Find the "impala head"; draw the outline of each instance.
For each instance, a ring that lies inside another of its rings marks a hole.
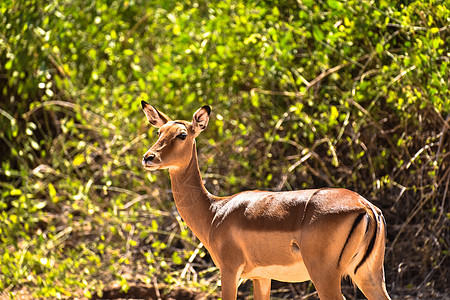
[[[207,126],[211,109],[209,106],[203,106],[194,113],[192,122],[180,120],[173,121],[166,115],[144,101],[141,101],[142,108],[150,123],[154,126],[158,128],[158,140],[144,155],[142,163],[146,170],[169,169],[176,169],[187,165],[190,161],[194,144],[194,140]]]

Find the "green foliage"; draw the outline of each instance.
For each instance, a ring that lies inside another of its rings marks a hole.
[[[174,118],[190,119],[194,111],[203,104],[212,104],[213,114],[209,128],[198,139],[201,165],[208,189],[215,194],[226,195],[245,189],[270,189],[281,190],[330,186],[350,188],[359,192],[383,208],[388,221],[387,281],[397,289],[394,293],[446,292],[448,288],[443,263],[448,254],[449,130],[449,36],[450,11],[447,1],[416,1],[401,5],[394,1],[248,1],[244,3],[229,0],[212,2],[206,1],[65,1],[7,0],[0,3],[0,187],[0,291],[13,293],[23,286],[36,297],[61,298],[100,295],[105,287],[115,281],[126,291],[134,280],[189,284],[203,288],[217,278],[211,261],[173,209],[167,176],[162,173],[146,174],[140,166],[140,157],[154,140],[154,134],[140,110],[140,100],[148,101]],[[187,261],[196,263],[197,269],[184,269]],[[403,256],[404,246],[412,250],[408,258]],[[408,285],[419,287],[414,291],[404,291]]]

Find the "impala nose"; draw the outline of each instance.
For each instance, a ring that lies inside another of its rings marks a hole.
[[[143,159],[143,163],[148,163],[154,160],[155,156],[155,154],[147,154],[149,155],[144,155]]]

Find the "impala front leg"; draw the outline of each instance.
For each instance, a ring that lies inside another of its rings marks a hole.
[[[237,269],[230,269],[226,268],[228,269],[221,269],[221,276],[222,296],[222,300],[235,300],[237,297],[238,282],[240,277],[241,271]]]
[[[269,300],[270,298],[271,283],[271,279],[261,278],[263,279],[255,279],[253,280],[254,290],[254,300]]]

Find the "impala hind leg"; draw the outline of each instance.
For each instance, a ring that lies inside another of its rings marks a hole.
[[[267,279],[263,278],[264,279],[255,279],[253,280],[254,290],[254,300],[268,300],[270,299],[271,279]]]
[[[311,281],[312,281],[321,300],[341,300],[345,299],[342,294],[341,289],[341,277],[334,266],[326,262],[330,261],[324,260],[320,260],[319,257],[311,256],[311,260],[305,261],[306,266],[307,266]]]
[[[384,271],[382,266],[376,270],[368,270],[368,266],[363,266],[358,270],[356,274],[351,275],[352,280],[369,300],[389,300],[391,299],[387,292],[384,277]]]
[[[320,276],[320,279],[316,278],[312,278],[315,277],[311,275],[311,279],[317,291],[318,295],[321,300],[345,300],[341,292],[341,278],[334,276],[327,276],[329,277]]]
[[[317,291],[318,295],[321,300],[341,300],[345,299],[342,294],[341,289],[341,275],[336,268],[334,264],[332,264],[333,260],[325,257],[324,256],[304,255],[304,261],[308,271],[309,276],[315,287]]]

